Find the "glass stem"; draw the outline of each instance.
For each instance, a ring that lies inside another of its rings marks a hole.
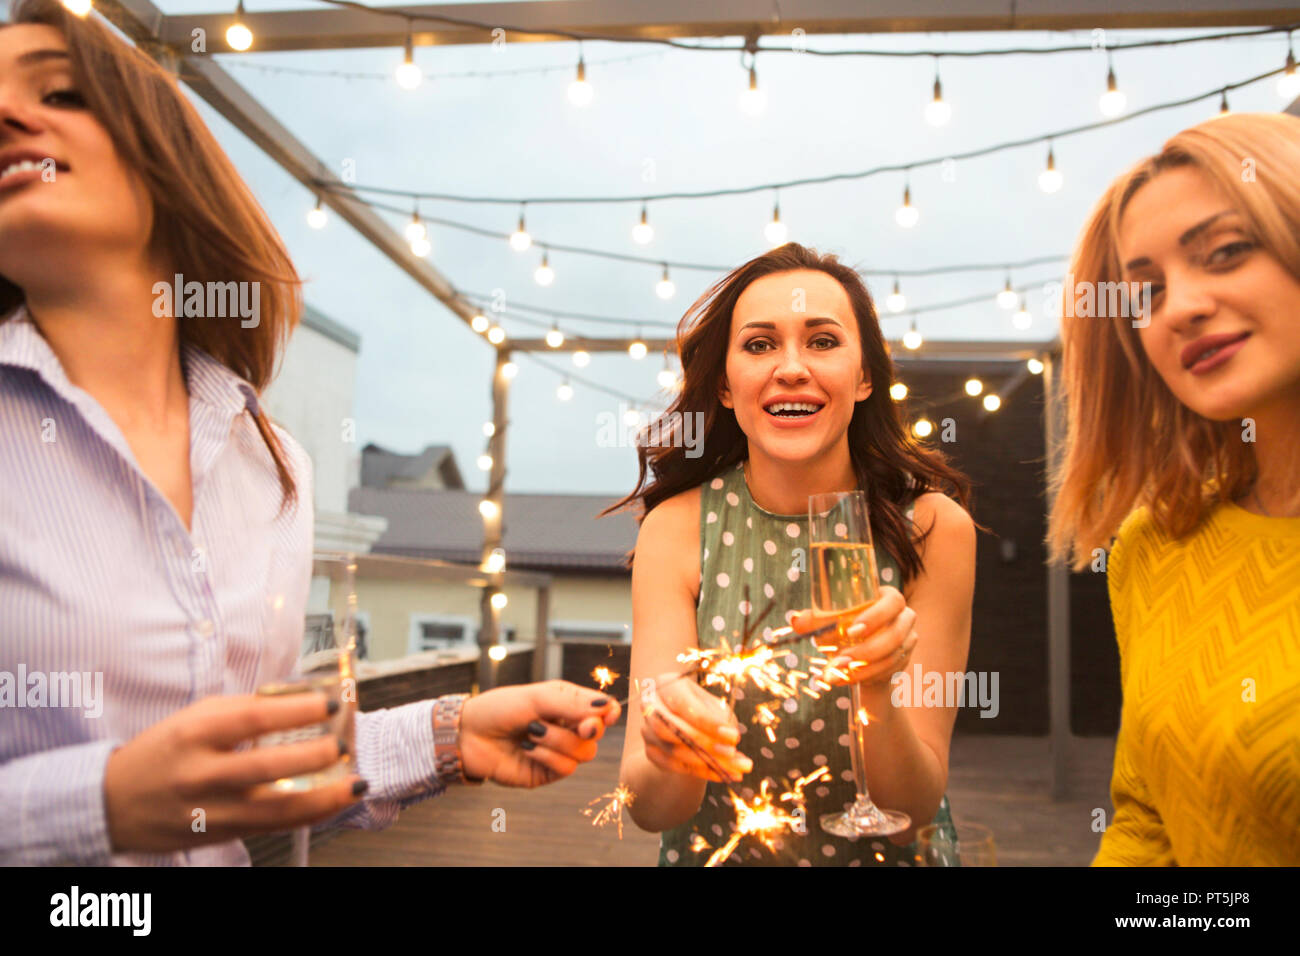
[[[871,804],[867,784],[865,764],[865,727],[859,718],[862,707],[860,682],[856,682],[851,685],[851,705],[849,715],[850,750],[852,767],[857,793],[857,802],[859,806]]]

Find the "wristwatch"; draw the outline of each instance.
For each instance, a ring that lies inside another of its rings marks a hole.
[[[433,710],[433,728],[435,763],[435,770],[440,784],[462,783],[481,784],[484,780],[468,777],[464,774],[460,744],[460,723],[463,706],[470,694],[456,694],[436,698]]]

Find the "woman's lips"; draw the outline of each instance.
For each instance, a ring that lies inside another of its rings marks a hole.
[[[1191,374],[1200,375],[1219,367],[1231,359],[1244,345],[1250,336],[1248,334],[1235,341],[1223,346],[1213,353],[1190,366],[1188,370]]]
[[[817,411],[800,415],[780,415],[771,413],[764,409],[763,414],[774,426],[781,428],[796,428],[806,426],[818,418],[826,406],[822,405]]]

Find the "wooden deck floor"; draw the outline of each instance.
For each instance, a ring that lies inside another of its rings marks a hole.
[[[377,832],[345,831],[311,853],[312,866],[655,866],[659,839],[626,821],[621,841],[613,826],[595,829],[581,811],[588,802],[615,786],[622,745],[621,725],[602,741],[599,758],[564,781],[532,791],[495,787],[458,788],[404,811],[393,827]],[[1092,830],[1093,808],[1104,808],[1107,821],[1111,815],[1108,789],[1114,743],[1110,739],[1076,738],[1072,749],[1072,799],[1054,803],[1047,794],[1048,750],[1046,738],[1002,737],[958,737],[953,742],[948,793],[956,820],[984,824],[994,830],[1001,865],[1088,865],[1101,836]],[[504,812],[504,831],[492,827]]]

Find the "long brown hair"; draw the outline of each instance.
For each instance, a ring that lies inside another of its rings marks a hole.
[[[274,376],[279,356],[301,313],[301,283],[284,245],[261,208],[190,102],[180,93],[175,79],[140,51],[122,41],[91,17],[83,20],[67,12],[57,0],[18,0],[11,12],[10,24],[46,25],[57,29],[67,42],[72,75],[90,111],[107,131],[122,162],[138,173],[152,199],[154,216],[150,247],[158,262],[168,264],[187,281],[260,283],[260,323],[254,328],[242,328],[238,318],[228,321],[177,316],[179,340],[202,349],[261,393]],[[259,411],[254,421],[272,457],[287,504],[296,498],[296,487],[283,450],[264,412]],[[0,323],[26,301],[22,288],[0,275]],[[171,273],[158,278],[171,283]]]
[[[1055,496],[1047,540],[1052,557],[1081,571],[1097,548],[1105,548],[1131,510],[1146,505],[1157,528],[1172,539],[1189,534],[1215,505],[1245,495],[1256,476],[1257,464],[1237,422],[1207,420],[1178,401],[1151,364],[1130,318],[1119,315],[1062,318],[1063,384],[1067,399],[1067,426],[1060,470],[1051,478]],[[1123,210],[1138,189],[1169,168],[1192,166],[1207,176],[1235,205],[1264,252],[1275,257],[1290,274],[1300,280],[1300,190],[1294,177],[1300,166],[1300,119],[1284,114],[1229,114],[1182,131],[1167,141],[1160,153],[1136,164],[1113,182],[1093,210],[1073,254],[1069,276],[1079,285],[1120,282],[1118,235]]]
[[[892,362],[870,294],[858,273],[831,255],[791,242],[750,260],[723,277],[692,305],[679,324],[677,340],[683,371],[682,390],[657,423],[651,423],[638,442],[639,476],[635,490],[604,513],[642,502],[641,519],[659,503],[719,475],[748,457],[748,444],[733,411],[722,405],[717,394],[723,381],[734,306],[746,287],[763,276],[799,270],[816,270],[833,277],[845,290],[857,321],[862,347],[863,368],[874,388],[868,398],[856,404],[847,431],[850,456],[859,487],[867,493],[873,536],[898,562],[905,583],[923,570],[918,548],[931,529],[909,528],[904,514],[907,503],[924,492],[949,490],[969,509],[970,483],[963,473],[950,466],[942,454],[922,446],[906,430],[890,392],[893,376]],[[704,412],[703,440],[698,457],[689,457],[681,431],[686,414]],[[652,432],[661,437],[654,447],[643,439]]]

